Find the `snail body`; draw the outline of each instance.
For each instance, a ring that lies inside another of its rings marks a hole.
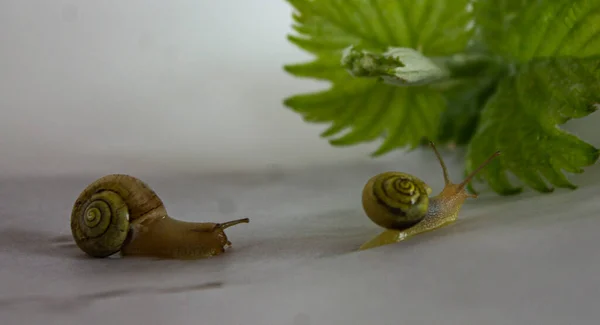
[[[227,228],[240,223],[249,223],[247,218],[235,220],[226,223],[188,222],[175,219],[169,216],[163,203],[157,195],[147,184],[132,176],[120,174],[111,174],[98,179],[86,187],[80,194],[74,203],[71,215],[71,232],[77,246],[88,255],[99,258],[107,257],[119,252],[124,256],[142,256],[162,258],[187,259],[205,258],[222,254],[227,246],[231,245],[224,231]]]
[[[415,235],[445,226],[457,220],[460,209],[467,198],[476,198],[477,195],[467,193],[466,186],[476,174],[500,154],[499,150],[491,156],[459,184],[452,183],[450,179],[444,162],[434,144],[429,142],[442,168],[445,186],[437,196],[429,197],[432,190],[427,184],[417,177],[401,172],[384,172],[370,178],[364,186],[362,194],[362,203],[365,213],[373,222],[386,230],[361,246],[360,250],[396,243]]]

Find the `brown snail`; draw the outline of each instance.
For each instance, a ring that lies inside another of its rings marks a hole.
[[[227,246],[231,245],[224,231],[227,228],[240,223],[248,223],[249,219],[245,218],[222,223],[206,223],[188,222],[174,219],[169,216],[163,203],[157,195],[147,184],[132,176],[119,174],[111,174],[98,179],[86,187],[75,201],[71,216],[71,227],[72,235],[78,247],[87,254],[93,257],[107,257],[119,252],[123,256],[141,256],[162,258],[189,259],[205,258],[222,254]]]
[[[499,150],[492,155],[460,183],[456,185],[450,181],[447,169],[441,156],[432,141],[430,143],[443,171],[445,186],[439,194],[433,197],[429,197],[432,191],[430,187],[419,178],[405,173],[392,171],[381,173],[369,179],[363,189],[362,198],[363,209],[368,217],[376,224],[387,229],[380,234],[361,246],[360,250],[368,249],[401,241],[409,237],[444,226],[456,220],[460,209],[467,198],[476,198],[477,195],[467,193],[466,186],[479,171],[500,154]]]

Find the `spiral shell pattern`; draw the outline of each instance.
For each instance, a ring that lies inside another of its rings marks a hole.
[[[118,252],[126,239],[129,228],[129,215],[127,206],[122,198],[116,193],[112,191],[103,191],[93,195],[74,211],[76,211],[71,218],[71,228],[77,245],[86,253],[94,257],[106,257]]]
[[[73,237],[78,247],[90,256],[97,257],[107,257],[120,251],[128,236],[131,222],[145,215],[154,215],[158,216],[166,214],[163,203],[157,196],[146,184],[131,176],[118,174],[111,174],[98,179],[83,190],[75,202],[71,213],[71,229]]]
[[[370,218],[375,222],[383,227],[401,229],[414,225],[424,218],[428,210],[430,189],[423,181],[411,175],[399,172],[388,172],[377,175],[370,180],[366,187],[370,193],[368,195],[371,199],[377,201],[372,203],[364,201],[365,207]]]

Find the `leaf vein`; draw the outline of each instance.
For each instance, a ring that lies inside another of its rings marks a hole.
[[[569,41],[572,37],[573,33],[583,26],[586,17],[598,11],[600,11],[600,6],[596,6],[598,7],[593,7],[589,8],[589,11],[578,17],[577,21],[569,29],[568,33],[564,35],[561,41],[557,46],[554,52],[553,53],[554,56],[557,56],[561,53],[559,53],[563,48],[564,44]]]

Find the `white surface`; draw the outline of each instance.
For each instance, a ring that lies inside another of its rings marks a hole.
[[[286,36],[291,30],[291,6],[284,0],[242,0],[212,1],[182,0],[76,1],[2,0],[0,4],[0,143],[0,175],[39,175],[109,173],[117,169],[137,174],[177,170],[198,172],[225,171],[236,169],[263,169],[270,164],[303,165],[351,160],[365,160],[373,145],[334,150],[317,135],[327,126],[305,124],[299,115],[284,107],[281,102],[289,95],[323,88],[325,84],[297,79],[284,72],[283,65],[307,60],[311,57],[287,41]]]
[[[600,171],[597,166],[573,178],[582,188],[548,195],[529,193],[510,198],[485,195],[464,205],[459,224],[392,246],[358,253],[353,250],[380,231],[362,213],[359,193],[368,177],[385,170],[401,170],[421,176],[438,191],[442,187],[441,173],[432,153],[391,156],[361,165],[346,164],[350,161],[370,160],[366,155],[374,146],[334,149],[316,135],[324,127],[304,124],[299,116],[280,105],[285,96],[322,87],[284,74],[282,65],[308,58],[284,39],[291,23],[289,6],[283,1],[108,0],[99,2],[5,0],[0,2],[0,176],[27,176],[0,182],[0,324],[130,324],[301,325],[358,324],[532,325],[599,324],[600,254],[598,250]],[[164,200],[171,215],[184,220],[221,221],[247,216],[252,222],[228,230],[234,248],[216,259],[189,262],[85,258],[75,247],[54,242],[55,237],[69,235],[68,220],[73,200],[88,183],[105,173],[130,172],[148,182]],[[598,145],[597,115],[576,123],[578,134]],[[289,174],[272,167],[309,165],[326,161],[333,165]],[[197,172],[264,169],[264,173],[198,177]],[[59,174],[87,174],[78,178],[34,178]],[[448,158],[454,180],[461,174],[459,166]]]
[[[551,195],[528,193],[510,199],[487,194],[464,205],[459,223],[399,244],[359,253],[353,250],[380,231],[362,213],[359,198],[363,183],[373,174],[391,169],[398,169],[423,176],[436,192],[441,189],[442,177],[430,151],[396,159],[394,163],[376,163],[307,170],[303,172],[223,177],[145,179],[163,199],[171,215],[179,219],[202,221],[221,221],[244,216],[251,217],[251,224],[235,226],[227,232],[234,246],[226,255],[212,259],[188,262],[133,259],[87,259],[75,247],[52,242],[55,238],[69,233],[68,220],[72,201],[93,178],[4,181],[0,183],[1,211],[0,323],[4,325],[21,324],[199,324],[322,325],[406,324],[449,325],[480,324],[493,325],[524,324],[531,325],[598,324],[600,293],[600,254],[597,247],[600,225],[598,200],[600,169],[596,167],[573,179],[582,187],[576,191],[559,191]],[[452,158],[446,155],[454,181],[462,174]]]

